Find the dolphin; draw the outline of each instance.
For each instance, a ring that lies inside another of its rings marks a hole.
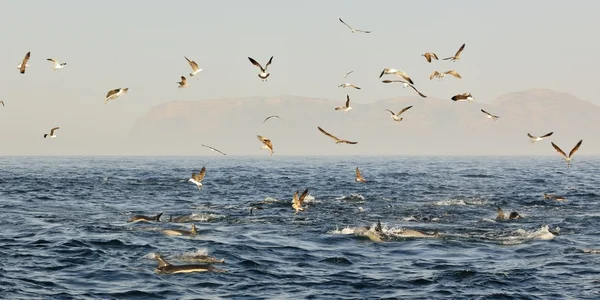
[[[401,237],[438,237],[439,235],[439,231],[437,230],[436,229],[434,233],[428,233],[421,231],[410,229],[404,229],[399,233],[394,235]]]
[[[163,213],[160,213],[155,216],[150,217],[152,216],[136,215],[132,216],[127,222],[141,222],[139,221],[148,222],[159,222],[159,220]]]
[[[197,235],[197,229],[195,225],[196,224],[192,224],[191,229],[190,231],[185,230],[173,229],[168,229],[161,231],[165,234],[171,236],[188,236]]]
[[[186,223],[195,221],[192,217],[191,215],[183,215],[179,216],[174,216],[176,217],[170,216],[168,222],[181,223]]]
[[[224,270],[218,269],[210,265],[204,264],[199,264],[177,265],[172,265],[165,260],[160,254],[156,254],[156,258],[158,262],[158,266],[154,271],[158,273],[167,274],[187,273],[198,272],[206,272],[210,271],[217,272],[227,272]]]

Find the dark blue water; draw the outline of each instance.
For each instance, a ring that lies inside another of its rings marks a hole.
[[[0,297],[6,299],[377,299],[600,299],[600,253],[600,214],[600,158],[577,156],[569,170],[559,156],[538,158],[492,157],[263,157],[122,158],[58,157],[38,158],[0,157]],[[173,264],[191,263],[182,258],[203,255],[225,260],[217,266],[228,273],[157,274],[154,253],[160,253]],[[371,225],[379,219],[388,233],[403,228],[440,232],[437,238],[389,238],[380,243],[352,232],[352,228]],[[169,216],[189,215],[200,231],[196,237],[173,237],[162,234],[161,229],[189,229],[192,223],[167,223]],[[295,214],[290,204],[294,191],[310,189],[305,211]],[[133,214],[153,215],[164,212],[160,223],[126,223]],[[522,220],[495,221],[496,207],[521,213]],[[208,169],[202,191],[186,180],[204,166]],[[543,192],[566,196],[566,202],[543,200]],[[359,166],[367,183],[354,183],[354,168]]]

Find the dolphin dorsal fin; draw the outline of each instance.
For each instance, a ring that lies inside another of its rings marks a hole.
[[[375,228],[375,232],[382,232],[382,227],[379,219],[378,221]]]
[[[158,262],[158,267],[166,267],[171,265],[165,260],[164,260],[160,254],[156,254],[156,258]]]
[[[154,220],[158,222],[159,222],[160,218],[161,217],[163,213],[162,212],[158,214],[154,217]]]
[[[197,234],[197,229],[194,223],[193,225],[192,223],[190,232],[193,234]]]

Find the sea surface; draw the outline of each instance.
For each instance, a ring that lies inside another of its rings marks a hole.
[[[5,299],[600,299],[600,157],[576,156],[570,169],[559,155],[542,157],[272,157],[266,155],[253,157],[0,157],[0,298]],[[218,260],[212,265],[227,272],[156,274],[158,252],[173,265],[200,263],[207,259]],[[310,193],[305,202],[305,210],[296,214],[291,205],[293,193],[308,188]],[[369,225],[371,230],[378,220],[384,228],[381,242],[355,230]],[[189,229],[193,222],[198,228],[198,236],[165,236],[163,229]],[[192,172],[198,172],[204,165],[207,170],[202,190],[188,180]],[[410,228],[440,235],[415,238],[392,234]],[[523,219],[498,221],[495,216],[498,205],[507,214],[516,210]],[[126,222],[134,215],[152,216],[163,212],[160,222]],[[543,193],[552,193],[566,197],[567,201],[544,200]],[[367,183],[354,182],[355,168],[359,167]],[[183,223],[168,222],[170,217],[186,216]]]

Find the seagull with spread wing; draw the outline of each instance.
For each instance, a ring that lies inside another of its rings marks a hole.
[[[29,65],[27,63],[30,58],[30,52],[27,52],[27,53],[20,64],[17,67],[17,69],[19,69],[21,74],[24,74],[27,67],[29,67]]]
[[[55,127],[51,129],[50,134],[44,134],[44,138],[50,137],[51,138],[56,138],[55,131],[59,129],[59,127]]]
[[[52,58],[48,58],[47,60],[52,62],[53,64],[53,69],[55,72],[57,68],[58,69],[65,67],[67,63],[61,63],[57,60]]]
[[[403,78],[411,84],[415,84],[414,83],[407,73],[403,71],[391,68],[385,68],[380,74],[379,78],[380,78],[384,75],[391,74],[399,76]]]
[[[347,99],[344,106],[340,106],[335,108],[335,110],[341,110],[345,112],[352,109],[352,107],[350,105],[350,100],[349,95],[347,95]]]
[[[282,118],[276,115],[271,115],[273,116],[269,116],[262,122],[264,123],[268,120],[272,118],[277,118],[283,121],[284,121]]]
[[[212,151],[217,152],[223,155],[227,155],[227,154],[213,147],[206,145],[202,144],[202,146],[207,148],[211,150]]]
[[[429,63],[431,63],[433,57],[436,60],[438,60],[438,58],[436,54],[434,53],[427,52],[423,54],[420,56],[424,56]]]
[[[253,58],[249,57],[248,58],[252,64],[259,68],[260,68],[261,71],[262,72],[257,75],[263,80],[261,81],[266,81],[270,74],[271,73],[267,73],[268,68],[269,66],[272,62],[273,56],[271,56],[271,57],[263,69],[262,65],[255,60]]]
[[[349,28],[350,29],[352,33],[360,32],[365,33],[371,33],[371,31],[360,30],[352,28],[352,27],[347,24],[340,18],[339,17],[339,21]]]
[[[270,155],[273,155],[274,152],[273,145],[270,139],[260,135],[257,135],[257,137],[263,144],[263,146],[259,149],[266,149],[270,151]]]
[[[417,90],[415,86],[405,81],[401,80],[384,80],[381,82],[386,83],[401,83],[403,84],[403,88],[409,87],[409,86],[422,97],[424,98],[428,97],[422,93],[418,90]]]
[[[203,70],[202,68],[201,70],[196,62],[191,60],[185,56],[184,57],[187,61],[192,69],[192,72],[188,75],[192,76],[196,76],[195,75]]]
[[[197,185],[198,189],[201,189],[202,185],[203,187],[202,180],[204,179],[206,172],[206,167],[205,169],[204,165],[199,173],[195,173],[193,172],[190,179],[188,181],[193,183]]]
[[[570,167],[570,162],[572,158],[575,153],[580,147],[582,143],[582,140],[580,140],[576,145],[570,152],[568,156],[565,153],[565,152],[560,149],[557,145],[552,142],[551,143],[555,150],[561,154],[564,158],[566,160],[567,166],[568,167]]]
[[[554,133],[552,132],[551,132],[541,136],[534,136],[529,133],[527,133],[527,135],[530,139],[530,143],[534,143],[542,140],[546,138],[551,136]]]
[[[302,206],[304,202],[304,200],[308,194],[308,187],[300,196],[298,191],[295,192],[293,198],[293,202],[292,207],[296,210],[295,214],[296,214],[300,211],[304,211],[304,209]]]
[[[466,44],[463,44],[459,49],[454,56],[445,58],[442,60],[452,60],[453,62],[460,59],[460,55],[461,53],[464,49]]]
[[[188,85],[187,80],[184,76],[181,76],[181,81],[176,83],[178,83],[179,84],[178,88],[184,88],[189,87],[189,83]]]
[[[391,117],[394,121],[399,122],[403,120],[403,118],[400,118],[400,115],[414,106],[411,106],[413,105],[406,107],[401,110],[397,113],[395,113],[392,111],[388,109],[386,109],[387,111],[391,113]]]
[[[434,71],[430,76],[430,80],[436,77],[442,80],[447,76],[445,75],[451,75],[459,79],[462,79],[461,75],[456,71],[454,70],[450,70],[445,72]]]
[[[489,113],[483,109],[480,110],[485,114],[486,114],[486,117],[492,119],[494,121],[496,121],[499,117],[500,116],[493,115]]]
[[[363,176],[362,176],[360,171],[358,167],[357,166],[355,170],[356,176],[355,181],[358,182],[364,182],[362,183],[366,182],[366,181]]]
[[[361,88],[353,84],[349,83],[344,83],[338,86],[339,87],[345,88],[347,87],[351,87],[355,89],[361,89]]]
[[[349,144],[357,144],[357,142],[354,142],[340,139],[336,137],[325,131],[325,130],[318,126],[317,129],[325,135],[333,139],[334,139],[335,143],[338,144],[342,143]]]
[[[343,75],[344,79],[345,78],[350,74],[354,72],[355,71],[351,71]]]

